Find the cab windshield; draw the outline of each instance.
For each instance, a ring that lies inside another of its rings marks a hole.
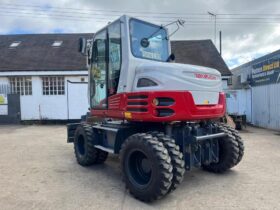
[[[167,60],[169,56],[168,48],[167,31],[163,28],[159,26],[144,22],[144,21],[137,20],[135,19],[131,19],[130,22],[130,30],[131,50],[133,55],[138,58],[155,60],[160,61],[167,61]],[[145,45],[143,47],[143,40],[145,41]]]

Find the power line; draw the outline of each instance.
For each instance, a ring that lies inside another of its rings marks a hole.
[[[8,14],[4,14],[0,12],[0,16],[17,17],[30,18],[34,18],[38,16],[30,15],[20,15]],[[91,22],[93,21],[89,19],[87,20],[88,19],[83,20],[79,19],[74,19],[59,17],[55,17],[54,19],[69,21],[87,22],[91,21]],[[46,16],[42,16],[42,18],[45,18],[45,19],[32,19],[32,21],[46,21],[49,19],[46,19],[46,18],[50,18]],[[102,20],[96,20],[94,22],[103,23],[107,23],[110,21]]]
[[[100,19],[91,18],[87,17],[88,18],[83,17],[67,16],[56,15],[38,14],[29,13],[25,12],[26,13],[21,13],[10,11],[11,12],[5,11],[5,13],[4,14],[1,10],[0,13],[1,16],[20,17],[33,18],[37,18],[36,21],[39,21],[38,16],[41,18],[52,18],[62,20],[70,21],[89,22],[101,22],[106,23],[111,22],[114,20],[104,18]],[[160,24],[165,24],[171,22],[169,21],[162,21],[152,20]]]
[[[78,12],[60,11],[46,11],[43,9],[39,9],[35,11],[31,11],[35,13],[42,12],[45,14],[57,14],[55,13],[64,14],[78,14],[83,16],[81,17],[86,17],[99,16],[108,18],[108,16],[113,17],[116,19],[122,15],[111,14],[113,15],[100,14],[90,13]],[[144,18],[148,18],[165,19],[171,19],[169,18],[176,19],[180,19],[183,17],[179,16],[154,16],[142,15],[138,15],[135,17]],[[23,11],[29,11],[31,10],[16,8],[8,7],[1,7],[0,10],[8,11],[12,11],[17,10],[22,12]],[[92,16],[89,16],[90,15]]]
[[[158,12],[140,11],[135,12],[137,11],[121,10],[123,11],[117,10],[111,10],[93,9],[83,9],[83,11],[96,11],[103,12],[120,13],[142,14],[170,14],[168,15],[174,14],[178,15],[179,14],[185,14],[187,13],[169,12]],[[42,5],[31,4],[27,5],[19,4],[1,3],[0,5],[5,5],[16,6],[25,7],[42,8]],[[81,11],[81,9],[65,7],[51,7],[49,8],[55,9],[70,10],[77,11]],[[205,15],[207,14],[201,13],[188,13],[191,15]]]
[[[39,12],[27,12],[23,11],[17,12],[12,10],[8,10],[1,8],[0,9],[0,13],[6,14],[4,13],[13,14],[20,14],[34,16],[47,17],[49,18],[54,17],[58,17],[66,19],[68,19],[68,18],[72,20],[73,19],[87,20],[90,19],[91,21],[102,20],[109,22],[109,21],[111,22],[115,20],[116,18],[101,17],[87,16],[83,16],[67,15],[55,14],[51,14]],[[168,23],[172,21],[174,21],[174,19],[166,20],[157,20],[157,18],[154,18],[150,17],[149,19],[151,20],[158,21],[162,23]]]
[[[58,11],[50,13],[49,11],[44,11],[41,7],[35,11],[26,11],[26,9],[14,8],[15,9],[2,7],[0,10],[0,16],[27,17],[34,17],[47,18],[51,18],[69,21],[80,21],[103,22],[112,22],[115,18],[111,17],[118,15],[113,15],[95,14],[89,15],[88,13],[74,12],[71,13],[72,15],[67,15],[71,12],[65,11],[60,12]],[[275,22],[280,18],[270,18],[248,17],[218,17],[218,14],[216,14],[216,23],[220,25],[229,24],[279,24],[279,22]],[[189,17],[185,19],[187,25],[210,25],[212,20],[196,16],[192,16],[194,17]],[[155,22],[163,24],[168,23],[173,21],[180,16],[173,17],[175,16],[136,16],[139,17],[145,17]],[[60,13],[68,13],[66,15]],[[74,14],[81,14],[79,15],[73,15]],[[14,15],[8,15],[10,14],[16,14]],[[241,20],[247,20],[244,22]],[[94,16],[98,15],[98,17]],[[23,6],[26,7],[28,6]]]
[[[20,11],[30,9],[30,7],[34,8],[38,8],[34,12],[42,11],[41,12],[57,15],[58,12],[61,17],[61,13],[74,14],[78,14],[83,15],[78,17],[79,18],[88,18],[88,16],[83,16],[86,15],[101,16],[99,17],[95,17],[95,19],[101,18],[102,19],[108,19],[108,16],[114,17],[118,17],[121,15],[113,14],[104,14],[83,12],[82,13],[80,9],[74,8],[73,8],[50,7],[50,10],[47,10],[38,5],[32,5],[10,4],[0,4],[5,6],[1,8],[0,9],[9,11],[9,9],[18,10]],[[144,13],[149,15],[137,15],[137,17],[143,18],[141,17],[156,19],[167,19],[174,18],[179,19],[185,17],[186,19],[193,20],[191,19],[207,20],[207,18],[202,18],[208,14],[191,13],[187,14],[183,13],[178,13],[182,15],[183,16],[149,16],[152,14],[179,14],[177,13],[156,13],[146,12]],[[278,19],[280,14],[274,14],[277,18],[272,16],[273,14],[270,14],[270,17],[248,17],[248,15],[258,15],[256,14],[243,14],[239,13],[241,14],[215,14],[217,19],[222,20],[232,20],[236,19],[241,20],[267,20],[271,19],[275,20]],[[104,11],[108,13],[109,12],[116,12],[121,13],[121,11],[111,10],[81,10],[84,11]],[[247,17],[235,17],[239,15],[247,15]],[[132,13],[139,14],[143,12],[141,12],[134,12]],[[66,10],[73,10],[77,12],[71,12]],[[56,10],[63,10],[61,11],[54,11]],[[64,17],[68,17],[70,15],[68,15]],[[72,14],[71,17],[75,17]],[[235,16],[233,17],[227,17],[229,16]],[[203,16],[203,17],[199,17],[199,16]],[[227,16],[225,17],[222,16]]]
[[[156,14],[173,15],[171,14],[179,15],[198,16],[207,16],[209,15],[205,12],[206,13],[190,13],[170,12],[158,12],[142,11],[116,10],[93,9],[92,9],[82,9],[82,11],[104,12],[113,13],[121,13],[146,14]],[[262,13],[263,14],[255,13],[218,13],[215,15],[222,16],[269,16],[280,16],[280,14]],[[18,4],[4,3],[0,3],[0,5],[4,6],[17,7],[33,8],[37,8],[42,9],[42,5],[34,4]],[[81,11],[81,9],[66,7],[56,7],[50,6],[49,9],[67,10],[80,11]],[[116,15],[114,16],[118,16],[120,15]]]
[[[46,15],[51,16],[67,17],[74,18],[78,18],[85,19],[94,17],[96,21],[97,20],[100,19],[112,21],[113,17],[108,17],[112,15],[108,15],[96,14],[90,16],[88,15],[78,15],[80,16],[74,15],[62,15],[61,12],[53,12],[51,13],[40,10],[38,11],[27,12],[18,8],[16,8],[13,10],[9,8],[0,8],[0,12],[1,11],[9,13],[15,13],[17,14],[18,12],[13,11],[18,9],[19,13],[26,14]],[[248,17],[244,18],[238,17],[217,17],[214,19],[221,20],[276,20],[280,19],[280,17],[276,18],[252,18]],[[168,18],[170,20],[161,20],[159,21],[167,22],[171,21],[178,18],[178,19],[182,17],[176,16],[178,17],[172,17],[152,16],[136,16],[140,18],[143,17],[144,17],[155,20],[158,19],[163,18],[167,19]],[[185,18],[185,21],[196,20],[206,20],[210,21],[208,17],[208,19],[206,18],[192,17],[190,18]],[[95,17],[95,15],[100,15],[97,17]],[[69,12],[65,12],[68,14],[69,14]],[[74,14],[76,13],[72,13],[70,14]],[[78,13],[81,14],[83,13]]]
[[[111,21],[106,20],[102,20],[84,19],[79,19],[69,18],[46,16],[40,16],[40,18],[49,18],[51,17],[55,19],[70,21],[89,22],[98,22],[107,23]],[[238,25],[256,24],[280,24],[279,22],[219,22],[219,24],[223,25],[240,24]],[[30,18],[39,17],[36,15],[25,15],[27,14],[19,15],[21,14],[14,15],[14,13],[12,14],[4,14],[0,12],[0,16],[20,17],[25,17]],[[198,25],[196,26],[205,25],[210,26],[211,22],[205,21],[190,21],[185,24],[190,25]],[[42,19],[35,19],[35,21],[39,21]],[[161,22],[162,24],[164,23],[162,22]]]
[[[123,14],[108,14],[102,13],[102,14],[94,12],[81,12],[81,10],[73,12],[74,11],[66,11],[54,9],[48,10],[44,9],[41,7],[32,12],[37,12],[39,11],[49,13],[61,13],[86,15],[107,16],[118,17],[122,15]],[[184,18],[182,17],[190,18],[191,16],[192,15],[176,16],[163,16],[148,14],[142,15],[137,15],[138,13],[139,12],[135,12],[135,13],[137,16],[137,17],[151,18],[168,19],[172,18],[177,19]],[[4,10],[17,10],[21,11],[25,10],[29,10],[31,9],[25,6],[21,8],[14,6],[2,6],[1,9]],[[198,18],[200,17],[195,16]],[[119,13],[121,13],[120,11]],[[197,15],[199,15],[198,13]]]

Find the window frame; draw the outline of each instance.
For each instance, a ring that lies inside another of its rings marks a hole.
[[[42,83],[42,95],[45,96],[65,96],[66,91],[65,88],[65,77],[63,76],[43,76],[41,77]]]
[[[110,26],[113,26],[115,24],[119,24],[120,36],[120,60],[119,73],[119,77],[120,77],[122,66],[122,39],[121,22],[122,21],[118,20],[114,22],[107,27],[108,41],[108,67],[107,72],[108,70],[107,82],[108,86],[107,87],[108,91],[107,89],[108,94],[107,92],[107,99],[109,95],[110,96],[109,90],[110,86],[109,88],[110,83],[109,80],[110,71],[109,67],[110,59],[110,35],[109,30]],[[117,89],[119,89],[118,88],[118,84],[116,88]],[[117,91],[116,89],[116,93],[114,94],[113,94],[114,96],[117,92]]]
[[[13,76],[9,77],[9,83],[11,87],[11,92],[14,94],[19,94],[21,96],[29,96],[33,95],[32,84],[32,76]]]

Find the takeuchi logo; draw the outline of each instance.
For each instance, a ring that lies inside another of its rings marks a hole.
[[[213,80],[217,80],[217,77],[213,75],[208,74],[196,73],[194,74],[196,78],[202,79]]]

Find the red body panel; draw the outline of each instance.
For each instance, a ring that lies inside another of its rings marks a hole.
[[[225,97],[224,93],[219,93],[219,100],[218,104],[214,105],[196,105],[193,98],[191,92],[187,91],[157,91],[153,92],[143,92],[123,93],[114,95],[108,98],[108,109],[99,110],[97,109],[92,109],[90,113],[94,116],[98,116],[106,118],[110,118],[123,119],[134,121],[157,122],[186,121],[193,121],[207,119],[213,119],[218,118],[224,116],[225,112]],[[171,98],[175,101],[172,105],[166,106],[155,106],[152,100],[156,98]],[[169,116],[165,116],[161,117],[157,116],[157,111],[162,109],[173,110],[174,113]],[[125,112],[129,112],[131,117],[125,116]]]

